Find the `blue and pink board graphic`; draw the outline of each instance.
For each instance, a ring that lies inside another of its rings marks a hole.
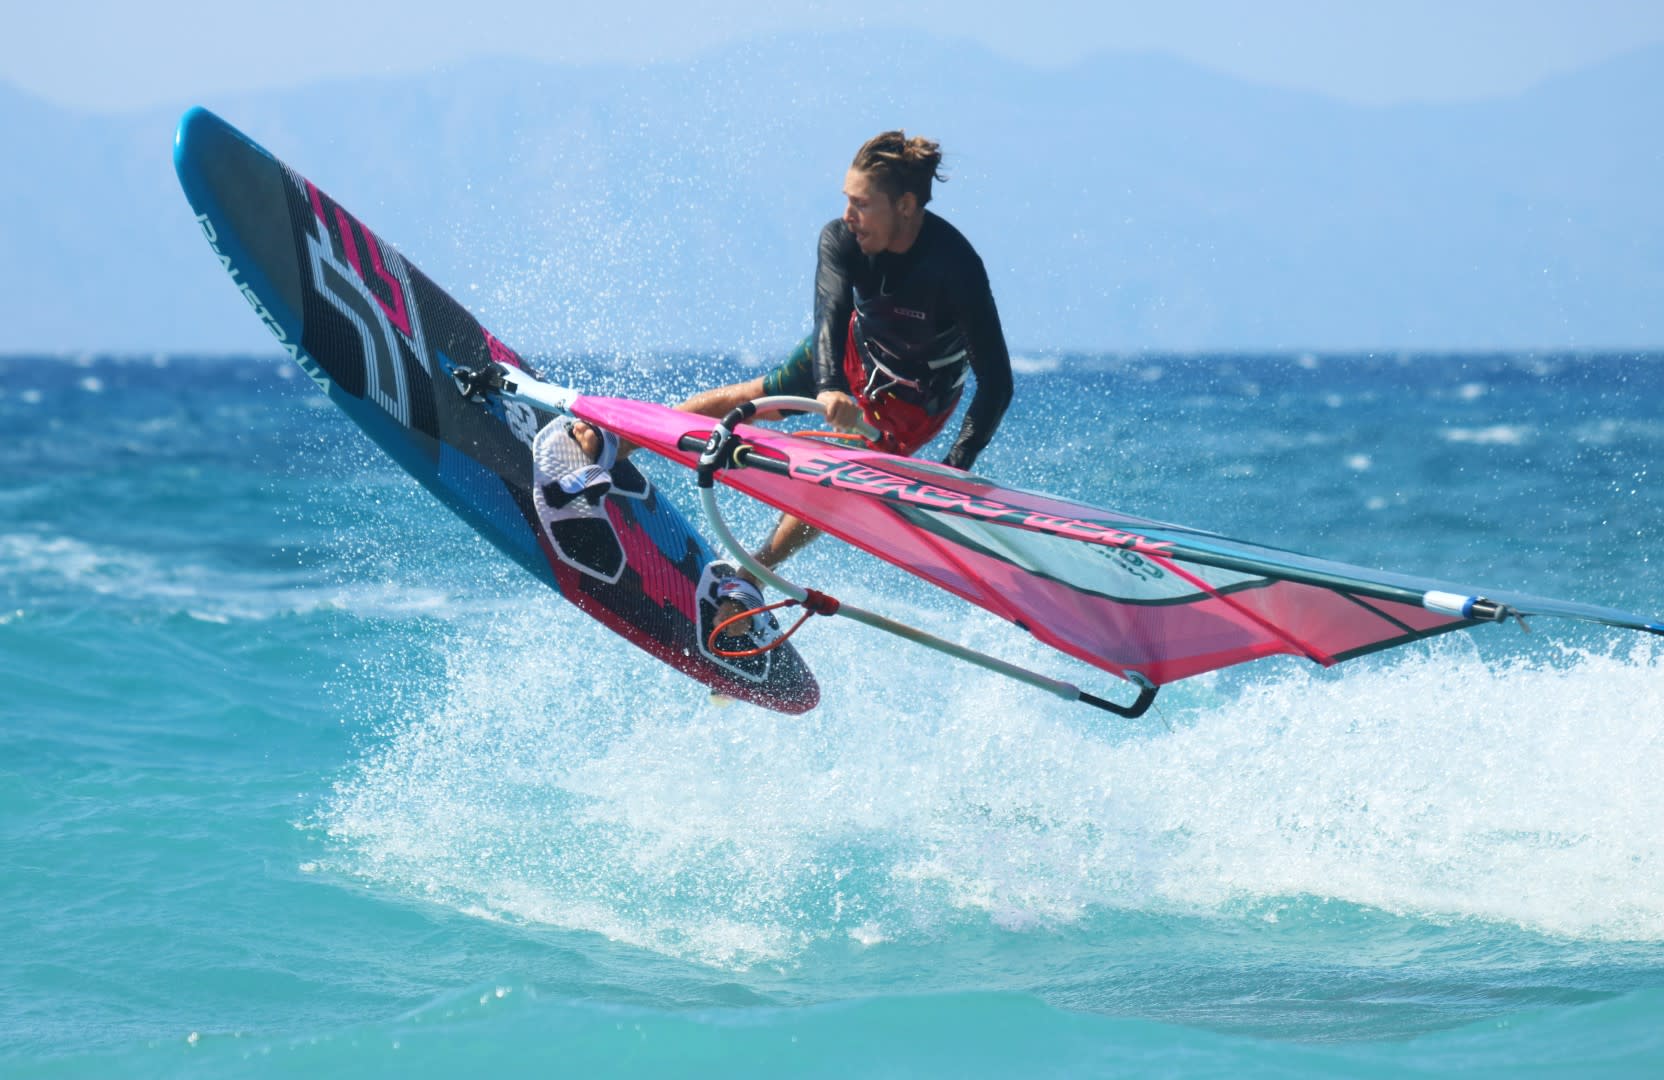
[[[175,169],[206,239],[245,299],[287,352],[351,419],[406,470],[481,534],[585,612],[640,648],[725,695],[786,712],[804,712],[818,703],[818,687],[798,654],[788,645],[742,661],[712,656],[703,643],[715,608],[708,594],[714,553],[686,520],[628,461],[613,469],[614,486],[599,505],[622,560],[603,573],[554,544],[534,505],[533,440],[555,416],[519,402],[470,401],[454,386],[452,372],[496,362],[538,373],[391,247],[325,193],[212,113],[194,108],[180,122],[175,145]]]

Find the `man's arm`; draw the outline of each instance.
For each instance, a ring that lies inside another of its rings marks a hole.
[[[849,389],[843,368],[844,349],[854,305],[848,248],[853,242],[840,218],[827,224],[820,234],[815,282],[814,329],[811,342],[814,380],[818,392],[833,390],[847,393]]]
[[[965,335],[976,383],[975,393],[964,417],[959,435],[944,461],[947,465],[968,470],[995,434],[1013,395],[1013,380],[1009,354],[985,269],[980,259],[975,259],[966,269],[955,304]]]

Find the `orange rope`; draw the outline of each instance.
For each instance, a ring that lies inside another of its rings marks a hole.
[[[853,441],[868,442],[867,437],[855,432],[843,432],[827,430],[807,430],[790,433],[797,437],[812,437],[846,441]]]
[[[706,643],[709,650],[715,655],[727,658],[742,658],[760,655],[782,646],[813,614],[832,615],[837,613],[840,605],[836,598],[814,589],[807,589],[804,600],[789,598],[736,614],[716,624],[713,628]],[[782,635],[768,644],[747,650],[725,650],[716,646],[716,639],[727,627],[744,619],[756,616],[769,611],[799,605],[805,608],[804,614]]]
[[[726,658],[743,658],[765,654],[783,645],[815,612],[807,609],[792,627],[778,638],[765,645],[745,650],[728,650],[717,647],[716,638],[730,625],[772,610],[795,606],[800,602],[789,598],[735,614],[715,625],[708,638],[707,645],[712,654]]]

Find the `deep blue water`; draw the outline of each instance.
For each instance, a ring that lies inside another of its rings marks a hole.
[[[1171,686],[1144,720],[1118,722],[828,619],[798,635],[825,688],[824,705],[801,719],[709,703],[701,688],[638,654],[496,554],[381,456],[300,374],[275,357],[0,359],[0,1073],[11,1075],[649,1075],[1519,1075],[1657,1075],[1664,1067],[1664,679],[1659,652],[1641,637],[1553,623],[1483,629],[1325,670],[1282,658]],[[1349,562],[1664,614],[1663,358],[1536,356],[1039,357],[1022,361],[1016,406],[978,471],[1010,482]],[[792,564],[797,578],[984,649],[1122,697],[1108,678],[828,540]],[[576,358],[551,364],[557,375],[596,391],[668,399],[739,370],[714,358],[643,367]],[[747,536],[770,523],[730,494],[724,501]],[[654,475],[691,510],[691,484],[660,462]]]

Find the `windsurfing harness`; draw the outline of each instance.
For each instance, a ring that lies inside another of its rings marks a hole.
[[[909,456],[929,442],[945,425],[960,397],[964,375],[960,374],[960,382],[950,387],[946,397],[926,398],[928,388],[922,380],[908,379],[881,362],[866,364],[857,339],[858,315],[852,315],[844,356],[844,371],[852,395],[869,421],[882,435],[873,447],[888,453]],[[956,355],[963,357],[962,347]]]
[[[889,437],[879,448],[892,453],[910,454],[940,430],[958,402],[968,374],[975,373],[976,391],[946,463],[967,469],[995,433],[1013,394],[1010,359],[983,263],[964,236],[943,219],[927,211],[917,239],[906,252],[865,255],[842,219],[832,221],[822,230],[816,279],[815,330],[812,339],[816,391],[839,390],[855,396],[872,422]]]

